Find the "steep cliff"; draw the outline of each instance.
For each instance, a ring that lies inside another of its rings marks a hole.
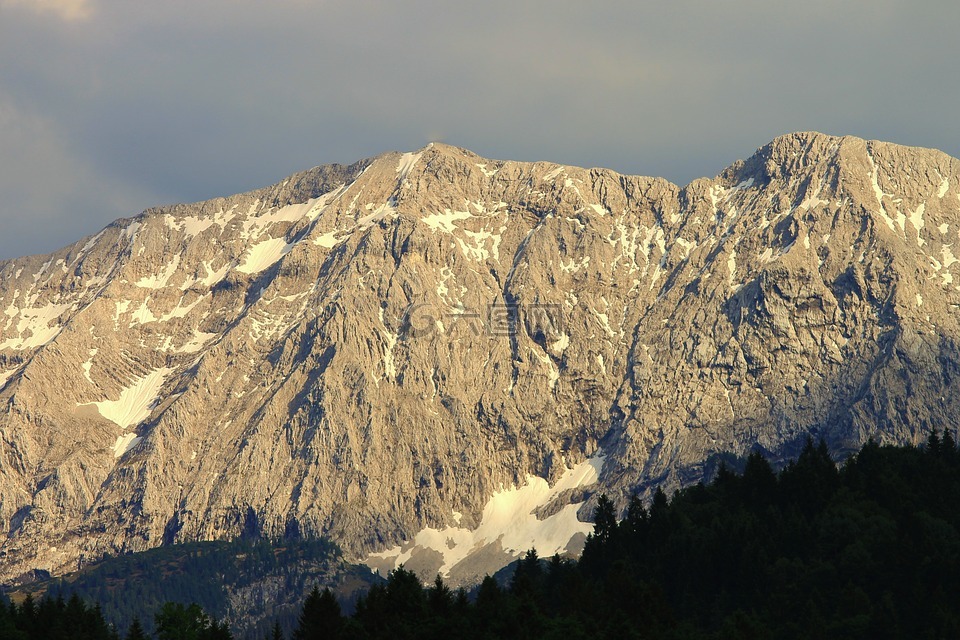
[[[175,541],[229,538],[239,534],[331,536],[352,556],[384,569],[398,562],[464,582],[498,567],[535,543],[542,553],[575,549],[587,531],[591,496],[603,490],[622,506],[632,493],[697,481],[712,455],[760,448],[771,457],[790,455],[809,432],[825,438],[837,450],[854,448],[867,438],[909,443],[958,420],[960,271],[951,247],[960,239],[960,162],[936,151],[803,132],[779,138],[719,175],[681,188],[663,180],[551,164],[492,161],[439,143],[413,153],[390,153],[354,165],[317,167],[269,188],[223,199],[146,211],[52,255],[0,262],[0,531],[0,581],[39,567],[56,573],[109,553],[136,551]]]

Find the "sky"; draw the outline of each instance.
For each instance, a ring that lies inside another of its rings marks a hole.
[[[960,157],[960,36],[960,4],[953,0],[810,0],[790,3],[747,0],[573,1],[279,0],[258,3],[251,0],[0,0],[0,259],[52,251],[149,207],[229,195],[274,183],[294,172],[329,162],[348,163],[391,150],[413,151],[434,140],[457,145],[491,158],[607,167],[625,173],[661,176],[679,184],[714,174],[781,134],[805,129],[936,148]]]

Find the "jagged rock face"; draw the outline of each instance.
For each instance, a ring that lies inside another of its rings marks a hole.
[[[582,536],[572,512],[589,515],[589,496],[604,491],[620,502],[659,483],[671,489],[699,478],[713,453],[761,448],[772,456],[788,456],[807,433],[822,435],[836,450],[853,449],[867,438],[916,443],[930,427],[954,424],[960,416],[959,281],[952,247],[960,238],[960,162],[939,152],[816,134],[782,136],[718,176],[680,188],[667,181],[549,164],[490,161],[446,145],[301,173],[274,187],[224,199],[147,211],[52,255],[0,262],[0,529],[5,530],[0,578],[9,580],[36,567],[57,573],[109,553],[136,551],[172,541],[232,537],[246,531],[270,536],[330,534],[355,558],[412,540],[376,562],[418,558],[423,570],[472,577],[519,552],[507,538],[466,536],[500,521],[497,509],[521,508],[552,531]],[[448,539],[482,547],[484,561],[465,559],[458,573],[443,548]]]

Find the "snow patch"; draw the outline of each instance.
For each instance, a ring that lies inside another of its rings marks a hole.
[[[805,210],[813,209],[821,205],[825,205],[829,204],[829,200],[821,200],[815,195],[806,198],[798,207]]]
[[[317,212],[318,206],[325,203],[326,197],[311,199],[304,203],[288,205],[258,216],[253,214],[260,203],[253,204],[242,227],[241,238],[245,240],[256,239],[261,235],[271,226],[277,223],[284,222],[290,223],[298,221]]]
[[[91,372],[93,363],[93,359],[98,352],[98,348],[91,348],[88,352],[88,359],[82,366],[84,373],[85,378],[93,385],[93,381],[91,377]]]
[[[716,219],[719,221],[717,206],[720,198],[724,196],[726,189],[720,185],[714,185],[709,188],[708,195],[711,202],[711,206]]]
[[[170,368],[160,368],[149,373],[122,390],[117,400],[110,400],[91,403],[96,406],[101,416],[125,429],[138,424],[147,418],[159,399],[159,393],[166,379],[175,370]]]
[[[946,195],[950,187],[949,179],[944,178],[940,185],[937,194],[937,198],[941,199]]]
[[[575,181],[570,178],[566,178],[564,182],[564,188],[572,188],[576,192],[578,196],[583,197],[578,187],[575,186]],[[582,181],[576,180],[580,183]]]
[[[599,204],[590,204],[589,207],[596,213],[601,216],[604,216],[611,212]]]
[[[692,250],[697,247],[697,243],[694,241],[688,241],[682,238],[678,237],[675,241],[684,251],[683,259],[686,260],[689,256]]]
[[[16,327],[17,336],[9,338],[0,344],[0,350],[8,348],[16,350],[29,349],[42,346],[54,339],[63,328],[58,324],[51,324],[64,313],[75,306],[71,304],[56,304],[51,302],[42,307],[19,310],[19,320]],[[13,317],[17,315],[15,308],[11,306],[7,311],[6,315]],[[9,312],[14,309],[13,315]]]
[[[566,170],[564,166],[559,166],[554,169],[550,171],[543,176],[542,180],[546,182],[551,181],[558,177],[562,173]]]
[[[139,324],[146,324],[155,322],[159,319],[153,314],[148,305],[150,298],[148,297],[131,316],[129,327],[131,328]]]
[[[141,225],[139,222],[133,222],[125,228],[120,235],[121,239],[125,239],[129,238],[131,245],[135,237],[135,236]]]
[[[120,317],[126,313],[129,309],[130,305],[132,304],[130,300],[124,300],[120,301],[117,301],[114,316],[114,320],[115,324],[119,321]]]
[[[134,433],[130,432],[119,436],[112,448],[115,459],[122,457],[127,452],[140,442],[141,438]]]
[[[959,262],[952,252],[952,245],[946,245],[946,244],[941,247],[941,254],[943,259],[942,264],[944,268],[949,268],[953,264]]]
[[[548,382],[550,389],[554,389],[559,379],[559,372],[550,357],[546,354],[541,356],[538,350],[531,350],[532,355],[548,367]]]
[[[609,319],[607,314],[599,312],[595,309],[591,309],[591,311],[597,319],[606,333],[611,337],[615,335],[609,323]]]
[[[423,153],[404,153],[399,160],[396,170],[399,180],[404,180],[416,163],[421,157]]]
[[[883,208],[883,203],[882,201],[884,193],[879,185],[878,178],[878,168],[875,163],[872,156],[868,150],[868,159],[872,170],[870,174],[872,187],[876,198],[879,205]]]
[[[585,268],[590,264],[590,256],[584,256],[579,262],[571,258],[569,262],[565,263],[560,260],[560,269],[567,273],[575,272]]]
[[[187,238],[191,238],[199,235],[215,224],[219,222],[222,228],[226,223],[221,219],[224,214],[222,208],[214,218],[200,218],[191,216],[177,219],[170,215],[165,215],[165,221],[166,225],[169,229],[182,231]]]
[[[92,249],[97,242],[103,235],[106,231],[101,231],[94,236],[81,248],[80,253],[85,253]],[[17,277],[19,277],[19,273],[18,271]]]
[[[909,219],[917,232],[917,237],[918,245],[922,246],[926,243],[921,236],[921,232],[924,226],[924,221],[925,203],[921,203],[916,209],[916,210],[910,213]]]
[[[458,239],[462,251],[466,257],[479,261],[489,259],[491,250],[497,260],[499,261],[499,245],[501,241],[501,235],[485,229],[475,232],[464,229],[463,233],[472,241],[472,245],[461,239]],[[486,249],[487,241],[490,241],[490,251]]]
[[[244,261],[236,270],[242,273],[251,274],[261,272],[276,263],[291,251],[294,245],[287,243],[284,238],[274,238],[260,242],[252,247],[247,253]]]
[[[486,164],[476,164],[475,166],[479,168],[483,172],[485,176],[489,178],[494,176],[498,173],[499,169],[493,170],[488,170]]]
[[[449,288],[447,285],[447,281],[453,277],[452,270],[446,266],[441,269],[441,278],[436,287],[436,292],[439,297],[449,304],[452,303],[448,300]]]
[[[385,326],[383,309],[382,306],[379,310],[379,319],[384,328],[380,330],[385,342],[385,348],[383,356],[383,364],[385,376],[391,380],[395,379],[397,373],[394,358],[394,350],[397,343],[398,335],[388,330]]]
[[[368,228],[374,224],[396,213],[395,202],[392,198],[386,202],[375,207],[371,204],[366,207],[374,210],[370,213],[362,217],[357,220],[357,228],[362,230]]]
[[[952,245],[943,245],[941,248],[941,253],[943,261],[942,266],[945,272],[940,274],[941,277],[945,286],[953,283],[953,276],[948,270],[950,266],[958,262],[958,260],[952,252]],[[940,264],[930,256],[931,261],[936,263],[936,270],[940,271]]]
[[[556,341],[551,344],[550,349],[554,353],[559,355],[563,353],[570,343],[569,335],[563,333]]]
[[[2,390],[17,371],[19,369],[11,369],[13,370],[0,371],[0,390]]]
[[[163,315],[159,320],[162,322],[167,322],[175,318],[184,318],[199,304],[208,296],[200,296],[193,302],[185,306],[181,306],[182,298],[178,301],[177,306],[168,313]]]
[[[256,342],[264,338],[272,338],[282,331],[285,325],[286,317],[281,315],[272,314],[262,308],[256,310],[250,317],[251,320],[250,337]]]
[[[167,264],[165,268],[158,274],[142,278],[134,284],[139,288],[160,289],[166,286],[169,280],[177,270],[180,262],[180,254],[176,254],[171,262]]]
[[[202,284],[208,287],[212,287],[220,282],[225,278],[231,267],[229,262],[220,267],[219,269],[215,270],[211,267],[212,263],[204,262],[202,263],[207,273],[206,277],[199,281]]]
[[[421,218],[421,221],[434,230],[439,230],[448,233],[452,233],[456,229],[455,222],[473,217],[473,214],[467,211],[452,211],[446,208],[443,213],[437,213]]]
[[[347,238],[347,236],[340,237],[338,231],[332,231],[323,234],[314,239],[313,243],[318,246],[329,249],[332,248]]]
[[[892,231],[896,231],[895,225],[899,226],[902,232],[905,228],[906,217],[900,210],[896,211],[896,220],[890,217],[883,201],[884,195],[893,198],[893,194],[884,193],[878,183],[879,171],[870,152],[868,150],[868,160],[872,170],[870,174],[872,187],[880,209],[878,213],[887,225]]]
[[[536,548],[542,557],[564,552],[572,539],[579,534],[586,535],[592,532],[593,524],[579,521],[576,514],[583,502],[566,505],[556,513],[542,520],[538,519],[534,512],[539,508],[550,504],[565,491],[591,485],[597,482],[605,460],[604,454],[599,454],[566,471],[552,489],[544,478],[528,475],[522,487],[502,488],[492,496],[484,508],[479,527],[474,530],[458,527],[447,527],[443,529],[427,528],[418,533],[412,541],[385,551],[369,555],[366,564],[382,566],[384,560],[397,567],[408,561],[417,549],[429,549],[437,552],[444,558],[439,573],[448,577],[451,570],[470,556],[472,552],[499,541],[503,550],[517,557],[531,548]],[[455,512],[454,519],[459,525],[459,519]]]
[[[187,237],[194,237],[201,234],[207,229],[215,224],[215,221],[211,219],[202,219],[195,217],[187,217],[180,221],[182,230]]]

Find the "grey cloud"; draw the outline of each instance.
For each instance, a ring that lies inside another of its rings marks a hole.
[[[88,19],[93,11],[92,1],[88,0],[0,0],[0,9],[28,11],[41,16],[52,16],[57,19],[69,22],[82,21]]]
[[[80,233],[92,233],[112,219],[159,203],[199,199],[254,188],[318,163],[354,160],[391,149],[412,149],[438,138],[492,157],[609,167],[626,172],[660,175],[681,183],[702,175],[712,175],[782,132],[809,129],[936,147],[960,155],[960,131],[952,125],[954,105],[960,101],[959,45],[951,31],[960,21],[960,4],[935,1],[918,6],[899,1],[775,3],[745,0],[660,3],[442,2],[310,2],[295,0],[265,4],[249,0],[146,3],[101,0],[86,21],[57,24],[18,12],[5,12],[0,28],[0,59],[15,61],[0,67],[0,97],[59,131],[58,148],[37,147],[35,157],[51,156],[47,170],[27,171],[1,130],[0,169],[5,174],[0,219],[5,229],[38,212],[37,194],[44,194],[43,215],[70,221]],[[0,257],[52,249],[66,241],[60,236],[15,243],[0,236]],[[84,180],[69,179],[75,167],[83,167]]]

